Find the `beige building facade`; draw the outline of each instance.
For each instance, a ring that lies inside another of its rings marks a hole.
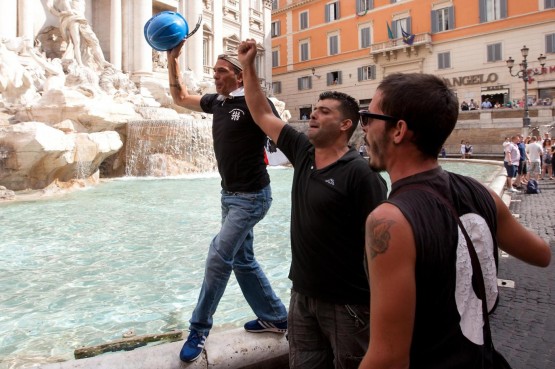
[[[480,104],[487,99],[506,108],[508,104],[522,107],[525,99],[523,78],[512,77],[505,61],[511,57],[515,60],[514,74],[520,70],[521,50],[525,44],[528,49],[528,101],[532,109],[542,106],[552,106],[555,95],[555,0],[359,0],[355,1],[335,0],[274,0],[272,15],[273,90],[277,98],[284,101],[295,120],[310,112],[318,94],[326,90],[338,90],[354,96],[363,107],[367,106],[379,82],[386,76],[395,72],[414,72],[435,74],[445,79],[458,95],[460,102],[472,100]],[[546,124],[554,120],[551,108],[549,113],[531,113],[532,124]],[[537,58],[545,55],[545,64],[542,68]],[[511,120],[522,126],[522,115]],[[493,123],[495,112],[491,112],[487,119]],[[403,39],[403,30],[409,36]]]

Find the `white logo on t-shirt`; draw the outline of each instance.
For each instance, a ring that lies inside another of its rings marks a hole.
[[[242,117],[240,116],[245,115],[244,111],[236,108],[230,111],[231,119],[231,120],[236,121],[237,121]]]
[[[460,323],[461,330],[465,337],[475,344],[483,345],[483,326],[484,322],[482,314],[482,303],[476,295],[472,287],[472,267],[467,245],[463,234],[459,227],[456,266],[456,282],[455,297],[458,311],[461,318]],[[485,286],[488,311],[492,309],[495,304],[498,293],[497,284],[497,273],[493,251],[494,247],[491,232],[484,218],[477,214],[469,213],[460,217],[462,223],[472,241],[480,262]]]

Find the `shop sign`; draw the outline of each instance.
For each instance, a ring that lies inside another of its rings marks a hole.
[[[528,82],[532,82],[536,79],[533,78],[534,73],[539,75],[541,74],[554,73],[555,71],[555,66],[548,66],[550,67],[536,68],[530,68],[527,70],[528,76]]]
[[[461,86],[468,85],[472,85],[488,83],[494,83],[498,81],[498,77],[497,73],[491,73],[486,76],[485,74],[480,74],[458,77],[454,77],[450,79],[443,79],[449,87]]]
[[[509,88],[506,86],[500,85],[502,86],[488,86],[484,88],[482,88],[482,91],[489,91],[504,90]]]

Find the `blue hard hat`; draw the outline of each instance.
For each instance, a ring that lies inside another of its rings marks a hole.
[[[144,26],[144,33],[147,43],[154,49],[160,51],[167,51],[177,46],[188,34],[188,25],[184,17],[180,13],[169,11],[163,11],[153,16]]]

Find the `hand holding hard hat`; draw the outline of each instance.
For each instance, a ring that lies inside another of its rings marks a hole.
[[[194,30],[189,33],[189,28],[187,22],[183,16],[177,12],[167,11],[163,11],[153,16],[144,26],[144,33],[147,43],[154,49],[158,51],[167,51],[172,49],[179,45],[184,40],[193,35],[200,27],[202,20],[202,15],[201,15]]]

